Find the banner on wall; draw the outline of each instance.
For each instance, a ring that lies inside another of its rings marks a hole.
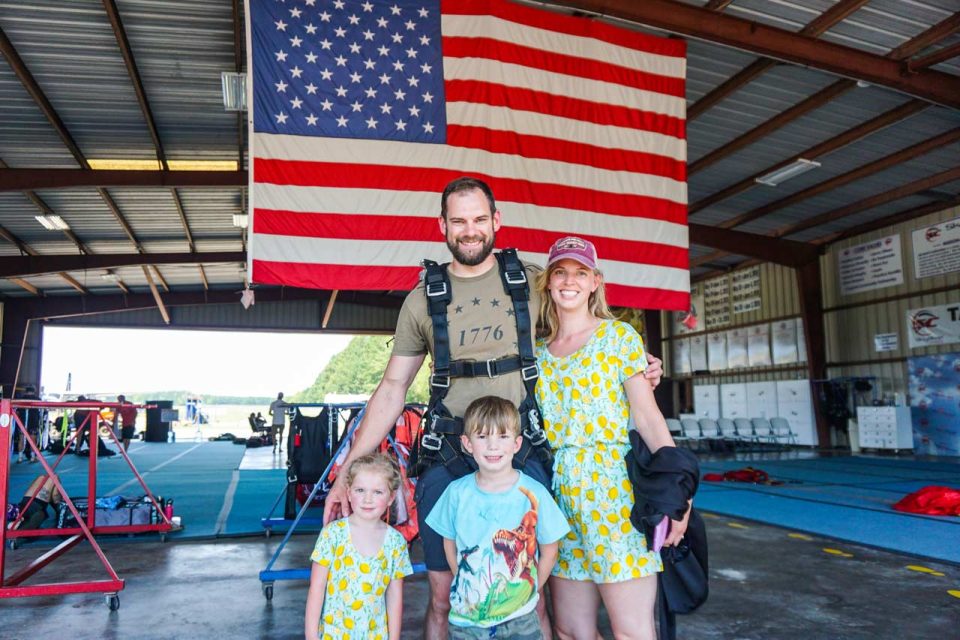
[[[707,352],[706,337],[702,334],[689,337],[690,343],[690,350],[691,368],[693,372],[708,370]]]
[[[773,363],[778,365],[783,364],[790,364],[798,362],[797,333],[797,326],[795,318],[774,323],[772,331],[772,347]]]
[[[758,366],[768,366],[772,364],[770,344],[770,324],[762,324],[750,327],[747,331],[748,335],[748,362],[751,367]]]
[[[920,279],[960,271],[960,217],[912,231],[912,236],[915,278]]]
[[[906,311],[906,321],[909,345],[911,349],[939,345],[960,343],[960,302],[948,305],[932,306]]]
[[[709,329],[728,325],[730,321],[730,288],[728,276],[724,275],[719,277],[704,281],[703,286],[705,318],[705,327]]]
[[[900,236],[896,234],[844,249],[837,254],[840,291],[841,295],[849,295],[881,288],[903,284],[903,267]]]
[[[721,371],[728,368],[726,332],[719,332],[707,335],[708,367],[709,371]]]
[[[731,275],[732,308],[734,314],[746,313],[761,309],[761,278],[759,266],[737,272]]]
[[[960,456],[960,353],[932,355],[908,358],[910,399],[915,454],[926,455]]]
[[[727,359],[728,369],[748,367],[747,334],[745,329],[733,329],[726,332],[727,338]]]
[[[690,354],[690,346],[689,339],[685,338],[683,339],[676,339],[672,341],[673,345],[673,353],[674,375],[682,375],[692,373]]]

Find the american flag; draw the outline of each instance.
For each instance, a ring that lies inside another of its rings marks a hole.
[[[496,246],[517,248],[524,259],[543,265],[551,243],[563,235],[577,234],[595,242],[607,283],[608,301],[621,306],[686,310],[689,306],[688,236],[686,224],[685,42],[636,33],[586,18],[569,16],[498,0],[250,0],[253,112],[250,265],[252,282],[326,289],[406,290],[417,284],[420,259],[450,260],[437,224],[442,188],[462,174],[482,178],[492,186],[503,218]]]

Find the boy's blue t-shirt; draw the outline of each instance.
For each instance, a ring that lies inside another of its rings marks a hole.
[[[456,541],[458,571],[451,586],[449,622],[457,626],[490,627],[525,614],[534,609],[539,597],[537,590],[537,543],[548,544],[560,540],[570,529],[568,522],[548,491],[538,482],[522,473],[513,487],[502,493],[487,493],[477,487],[475,473],[451,482],[425,520],[440,536]]]

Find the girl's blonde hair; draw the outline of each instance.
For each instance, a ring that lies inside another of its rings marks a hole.
[[[346,472],[347,487],[352,486],[357,475],[363,471],[380,474],[386,481],[391,492],[397,491],[401,482],[400,470],[396,462],[390,457],[382,453],[371,453],[355,459],[349,466]]]
[[[535,286],[540,295],[540,321],[537,328],[537,335],[549,343],[557,336],[559,329],[559,318],[555,304],[548,290],[551,269],[554,265],[549,265],[537,275]],[[599,277],[599,285],[595,291],[591,293],[588,299],[588,310],[593,316],[603,319],[613,319],[614,315],[610,310],[605,297],[605,283],[602,272],[597,269],[592,269],[593,273]]]

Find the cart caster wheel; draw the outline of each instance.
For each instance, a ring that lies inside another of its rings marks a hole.
[[[263,593],[265,597],[268,602],[272,601],[274,590],[273,584],[267,584],[263,586]]]
[[[120,605],[120,600],[118,595],[114,594],[115,595],[107,595],[105,599],[110,611],[115,611],[119,609]]]
[[[270,538],[272,534],[272,532],[271,528],[266,528],[265,531],[265,536],[266,538]]]
[[[160,539],[161,543],[165,543],[167,541],[167,537],[166,533],[161,533],[160,535]]]
[[[16,550],[19,546],[20,545],[19,540],[15,539],[11,539],[8,543],[8,546],[10,550]]]

